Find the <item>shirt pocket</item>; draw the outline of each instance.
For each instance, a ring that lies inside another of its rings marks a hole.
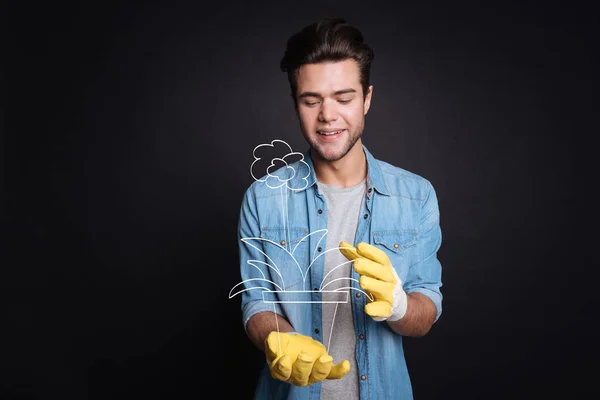
[[[261,237],[264,241],[263,246],[268,259],[265,261],[271,264],[280,272],[284,285],[284,290],[303,290],[304,276],[308,267],[307,261],[309,256],[307,256],[309,245],[307,237],[308,233],[307,229],[300,227],[292,227],[275,226],[271,227],[264,227],[261,231]]]
[[[375,231],[372,233],[373,237],[373,243],[383,249],[388,256],[400,279],[404,282],[408,273],[408,270],[411,263],[412,254],[418,239],[418,231],[411,229],[404,229],[402,230],[395,230]]]

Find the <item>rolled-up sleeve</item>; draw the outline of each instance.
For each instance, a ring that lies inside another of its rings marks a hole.
[[[283,315],[280,305],[276,303],[264,303],[263,298],[263,290],[277,290],[271,275],[271,269],[268,265],[260,236],[260,229],[256,198],[254,194],[253,186],[250,186],[244,194],[239,216],[238,227],[239,264],[241,280],[239,284],[235,287],[230,296],[241,295],[241,304],[243,324],[245,331],[248,320],[254,315],[260,312],[269,311]]]
[[[436,316],[434,322],[438,320],[442,312],[442,294],[440,289],[442,285],[441,278],[441,264],[437,255],[441,245],[442,237],[440,225],[440,216],[438,202],[436,193],[431,183],[427,181],[427,193],[421,207],[421,212],[417,244],[417,259],[410,267],[404,288],[407,293],[420,293],[431,299],[435,305],[437,310]]]

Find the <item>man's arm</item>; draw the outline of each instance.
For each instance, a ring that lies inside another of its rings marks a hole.
[[[292,332],[295,330],[283,316],[267,311],[255,314],[247,321],[246,330],[251,341],[257,348],[263,352],[265,351],[264,342],[269,333],[274,331],[285,332]]]
[[[397,333],[406,336],[420,337],[428,333],[434,323],[437,311],[435,304],[426,296],[420,293],[407,293],[407,305],[406,314],[400,319],[396,321],[387,321],[392,330]]]
[[[270,305],[263,301],[262,291],[247,290],[258,287],[263,287],[268,290],[275,290],[273,282],[278,278],[271,276],[271,268],[260,269],[251,262],[258,262],[262,265],[267,265],[266,255],[262,250],[262,243],[253,244],[252,240],[260,237],[260,225],[258,219],[258,208],[252,186],[245,192],[241,207],[238,225],[238,230],[240,265],[240,274],[246,290],[241,290],[242,302],[242,314],[247,335],[253,344],[264,353],[264,342],[270,332],[275,331],[286,332],[294,331],[287,320],[281,316],[283,312],[279,304]]]
[[[428,183],[429,191],[422,207],[420,229],[420,237],[416,245],[420,247],[419,252],[423,257],[420,261],[410,267],[406,283],[404,288],[407,294],[407,305],[406,314],[400,319],[393,322],[387,321],[393,331],[401,335],[418,337],[427,334],[441,313],[441,305],[442,297],[439,289],[441,285],[441,265],[437,257],[437,253],[441,245],[440,215],[436,193],[432,185]]]

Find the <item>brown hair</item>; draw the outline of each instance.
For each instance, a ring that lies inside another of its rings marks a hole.
[[[346,23],[346,19],[341,18],[327,17],[310,24],[291,36],[288,40],[284,56],[280,63],[281,70],[287,73],[293,99],[296,101],[297,82],[296,78],[298,69],[305,64],[343,61],[349,59],[355,60],[359,66],[360,80],[363,91],[363,96],[366,96],[369,85],[370,67],[374,57],[374,53],[371,47],[364,43],[363,35],[357,28]]]

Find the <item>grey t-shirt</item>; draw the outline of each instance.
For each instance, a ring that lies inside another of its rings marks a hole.
[[[323,291],[332,291],[339,288],[350,287],[352,282],[348,279],[337,279],[351,277],[352,265],[338,250],[341,241],[353,244],[355,239],[360,209],[363,199],[366,194],[366,179],[357,185],[347,188],[343,188],[333,185],[318,183],[319,187],[326,198],[328,214],[325,261],[323,287]],[[349,294],[347,303],[322,303],[322,310],[323,319],[322,324],[324,343],[335,364],[347,359],[351,365],[351,371],[341,379],[322,381],[321,396],[322,400],[337,399],[352,400],[359,399],[359,389],[355,351],[356,337],[354,329],[351,300],[351,290],[347,288]],[[333,300],[335,295],[323,294],[323,301]]]

